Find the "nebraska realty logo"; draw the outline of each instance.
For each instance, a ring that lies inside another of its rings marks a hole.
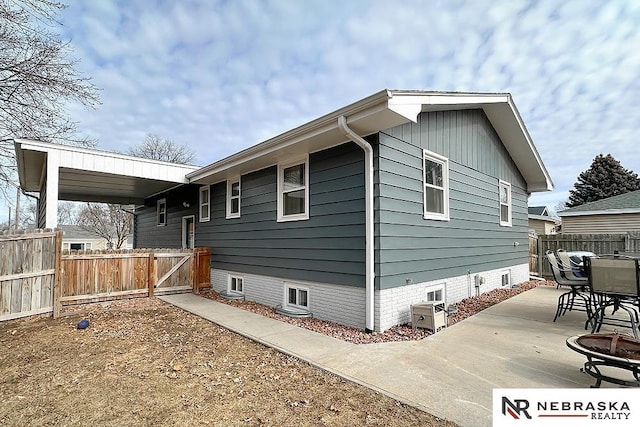
[[[493,426],[545,426],[558,425],[560,421],[563,427],[591,425],[604,426],[610,425],[614,426],[640,425],[640,389],[493,389]]]

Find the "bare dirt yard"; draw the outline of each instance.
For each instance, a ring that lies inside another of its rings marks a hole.
[[[431,415],[265,347],[156,299],[139,299],[84,306],[76,315],[59,319],[41,318],[0,322],[0,425],[62,425],[66,426],[109,425],[197,426],[202,425],[233,426],[335,426],[350,425],[409,426],[455,426]],[[83,317],[92,322],[87,330],[77,330],[75,326]]]
[[[414,426],[456,426],[421,411],[254,342],[156,299],[146,298],[80,306],[74,315],[55,320],[47,317],[0,322],[0,425],[122,426],[126,425],[181,426],[213,425],[218,426],[341,426],[345,425]],[[314,319],[293,319],[277,315],[272,308],[257,303],[221,300],[215,292],[206,292],[204,296],[358,344],[426,338],[430,332],[401,325],[379,334],[366,334],[360,330]],[[517,289],[498,289],[457,303],[457,313],[448,317],[450,325],[501,301],[538,285],[556,285],[552,282],[533,281],[521,284]],[[88,319],[91,325],[85,330],[77,330],[76,325],[82,319]]]

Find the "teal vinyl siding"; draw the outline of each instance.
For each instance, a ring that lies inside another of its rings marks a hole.
[[[213,267],[237,272],[257,274],[292,280],[304,280],[354,286],[365,286],[365,248],[364,156],[362,150],[354,144],[350,143],[309,155],[310,203],[310,216],[308,220],[277,222],[276,202],[277,198],[277,167],[275,166],[241,176],[241,218],[225,219],[226,199],[226,183],[211,185],[211,222],[196,224],[196,246],[211,246]]]
[[[170,191],[146,200],[145,206],[137,209],[134,218],[134,247],[139,248],[182,248],[182,216],[195,215],[196,227],[198,218],[199,185],[184,185]],[[156,215],[156,201],[163,198],[167,201],[167,221],[165,226],[157,226]],[[189,208],[183,208],[184,201],[190,204]]]
[[[462,110],[420,114],[418,123],[411,123],[381,132],[376,151],[377,185],[376,200],[376,262],[377,287],[386,288],[404,285],[408,277],[415,283],[440,279],[493,269],[502,268],[527,262],[527,196],[524,180],[482,110]],[[450,208],[450,221],[423,219],[423,185],[422,164],[423,148],[449,158]],[[512,227],[500,227],[499,222],[498,179],[510,182],[512,192]]]
[[[527,263],[527,196],[525,182],[482,110],[462,110],[420,114],[418,121],[386,130],[368,138],[375,150],[375,251],[376,287],[380,289],[403,286],[408,278],[417,283]],[[196,221],[196,246],[211,247],[213,267],[243,273],[250,273],[292,280],[304,280],[365,287],[365,233],[364,152],[352,142],[309,155],[310,193],[309,220],[277,222],[277,165],[241,176],[241,218],[226,219],[226,182],[211,185],[211,221],[201,223]],[[189,186],[166,195],[168,207],[167,227],[155,227],[155,198],[136,218],[136,246],[180,247],[181,217],[189,213],[197,213],[198,186]],[[449,160],[450,221],[423,219],[423,149],[445,156]],[[512,227],[500,227],[498,184],[500,178],[512,185]],[[192,200],[189,212],[182,211],[180,196]]]

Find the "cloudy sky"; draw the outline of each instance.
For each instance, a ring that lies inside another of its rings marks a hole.
[[[532,195],[529,204],[554,206],[565,200],[579,173],[588,168],[597,153],[610,153],[626,167],[640,173],[640,1],[560,1],[480,0],[362,1],[355,0],[211,1],[102,0],[98,1],[71,1],[61,17],[63,39],[70,39],[81,71],[101,89],[101,105],[95,110],[69,109],[84,134],[97,140],[101,149],[125,151],[151,133],[188,145],[197,153],[197,164],[207,164],[385,88],[464,91],[510,92],[555,183],[556,191]]]

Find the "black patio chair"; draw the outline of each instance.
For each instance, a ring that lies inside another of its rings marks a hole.
[[[562,272],[567,279],[574,281],[583,281],[586,285],[588,278],[584,272],[583,264],[579,264],[573,261],[567,252],[563,249],[558,249],[556,252],[557,258],[562,270]],[[585,274],[582,276],[578,274]]]
[[[572,280],[567,278],[566,271],[563,266],[558,260],[554,252],[550,250],[545,254],[550,265],[554,279],[558,285],[569,287],[569,290],[559,296],[557,308],[553,321],[555,322],[559,316],[565,315],[567,311],[581,311],[587,313],[587,318],[591,318],[592,310],[591,294],[588,289],[588,281],[582,280]]]
[[[592,326],[592,333],[599,332],[603,324],[619,327],[631,328],[633,335],[637,339],[639,334],[640,314],[640,276],[638,259],[611,255],[585,258],[585,265],[588,276],[590,290],[596,299],[597,304],[586,323],[585,329],[590,322]],[[619,309],[625,311],[629,317],[629,321],[614,316]],[[609,307],[613,308],[611,314],[607,315],[606,311]]]

